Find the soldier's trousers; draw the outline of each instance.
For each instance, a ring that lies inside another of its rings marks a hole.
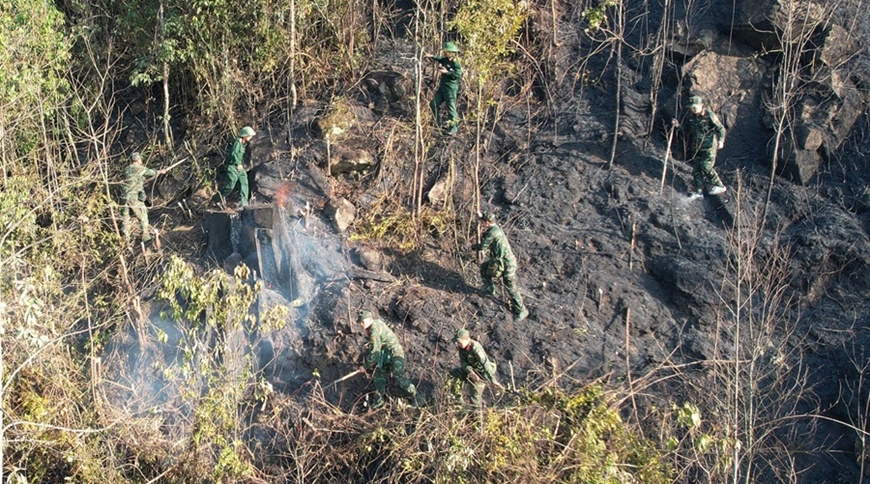
[[[487,261],[480,265],[480,272],[487,292],[492,292],[494,285],[493,278],[501,277],[502,280],[511,300],[511,309],[514,314],[519,314],[524,308],[523,300],[516,283],[517,279],[516,273],[517,269],[509,266],[499,274],[497,271],[494,276],[488,275],[494,273],[488,269],[490,264],[497,262],[493,261]]]
[[[713,147],[712,149],[699,151],[693,162],[693,171],[694,187],[696,191],[707,190],[713,187],[719,187],[724,186],[714,168],[717,150]]]
[[[237,166],[233,165],[227,167],[227,180],[225,185],[219,190],[219,197],[225,199],[231,194],[237,184],[239,185],[240,199],[240,203],[243,207],[247,205],[249,197],[249,188],[248,179],[246,171]],[[216,200],[219,198],[215,196]]]
[[[126,202],[122,207],[122,230],[125,240],[130,240],[131,230],[130,210],[137,217],[140,222],[142,240],[146,242],[152,239],[151,232],[148,219],[147,208],[144,203],[138,199],[138,194],[134,194],[127,198]]]
[[[373,383],[378,393],[382,398],[386,395],[386,391],[389,380],[392,379],[395,385],[403,392],[405,397],[414,403],[416,395],[416,390],[413,384],[405,377],[404,360],[403,358],[392,357],[390,361],[375,369],[373,376]]]
[[[460,394],[456,395],[461,402],[461,383],[468,383],[471,387],[471,404],[478,405],[482,403],[481,397],[486,386],[486,383],[483,379],[483,372],[477,372],[479,378],[482,378],[478,381],[474,381],[469,377],[470,375],[468,371],[462,368],[454,368],[449,372],[450,376],[460,382],[459,390]]]
[[[434,115],[436,125],[440,127],[442,126],[439,108],[442,103],[444,103],[447,111],[448,118],[446,122],[446,126],[450,132],[457,132],[459,119],[456,104],[457,96],[457,92],[453,90],[449,90],[439,89],[435,94],[433,100],[429,103]]]

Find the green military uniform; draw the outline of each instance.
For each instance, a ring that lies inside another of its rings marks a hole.
[[[713,187],[725,187],[714,168],[719,141],[725,138],[726,130],[714,112],[706,106],[700,114],[689,113],[682,128],[688,135],[690,143],[689,147],[692,158],[694,186],[696,192],[708,191]]]
[[[396,385],[404,392],[406,397],[412,404],[416,404],[416,388],[404,375],[404,355],[403,350],[394,332],[381,319],[373,319],[371,326],[367,329],[372,347],[370,351],[365,358],[364,367],[369,371],[373,371],[373,380],[377,393],[376,399],[372,404],[372,408],[377,408],[383,405],[389,378],[392,378]]]
[[[497,383],[496,372],[496,364],[489,359],[482,345],[477,340],[470,340],[470,344],[466,347],[458,347],[461,366],[450,371],[450,375],[462,382],[468,382],[472,384],[471,402],[475,405],[481,404],[481,397],[486,385],[486,381]],[[461,329],[456,334],[455,341],[468,336],[467,330]]]
[[[226,199],[232,192],[237,184],[239,185],[240,201],[240,206],[247,206],[249,197],[249,187],[247,174],[243,167],[244,158],[247,144],[242,138],[251,137],[256,133],[249,127],[244,127],[239,133],[226,160],[227,180],[226,184],[221,188],[215,197],[215,201],[220,201]]]
[[[480,273],[484,283],[484,291],[488,294],[494,294],[494,278],[501,277],[511,300],[511,309],[518,319],[523,319],[528,312],[523,303],[522,297],[517,286],[517,262],[505,234],[498,225],[493,224],[485,233],[480,244],[476,244],[472,247],[479,251],[488,252],[488,259],[480,265]],[[494,222],[495,217],[491,214],[485,214],[489,221]]]
[[[456,105],[459,87],[463,72],[458,60],[454,58],[430,56],[430,59],[441,65],[447,72],[441,74],[439,87],[430,105],[434,115],[436,125],[441,126],[441,120],[439,108],[443,102],[446,106],[448,117],[446,124],[449,133],[455,133],[458,129],[459,118]],[[458,48],[451,42],[449,42],[444,47],[445,52],[459,53]]]
[[[129,241],[130,235],[130,217],[129,213],[131,209],[140,222],[142,241],[147,242],[152,239],[151,230],[148,219],[147,209],[144,203],[146,196],[144,185],[145,178],[155,176],[158,172],[144,166],[140,163],[131,163],[124,171],[124,185],[123,192],[124,204],[122,208],[122,228],[125,239]],[[138,153],[134,153],[132,158],[142,160]]]

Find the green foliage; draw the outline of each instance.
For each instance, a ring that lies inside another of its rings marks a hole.
[[[237,118],[249,118],[251,108],[274,89],[263,89],[264,78],[278,83],[275,87],[282,90],[286,85],[287,67],[292,55],[295,62],[294,82],[302,86],[319,81],[357,75],[363,62],[362,55],[371,41],[365,25],[364,10],[350,0],[293,0],[294,8],[287,2],[272,0],[135,0],[131,1],[107,0],[118,21],[114,31],[117,41],[126,47],[131,82],[140,87],[164,80],[164,62],[171,73],[171,85],[185,89],[191,109],[204,119],[218,122],[228,129],[235,129],[248,122]],[[290,51],[293,19],[296,27],[296,53]],[[158,15],[161,5],[163,17],[162,23]],[[193,80],[193,86],[181,82]]]
[[[669,452],[675,466],[689,472],[702,471],[706,476],[705,480],[718,481],[726,478],[730,471],[734,449],[740,447],[740,442],[727,435],[727,430],[711,419],[704,419],[700,408],[692,402],[685,402],[681,405],[671,403],[669,412],[660,412],[658,408],[654,408],[650,420],[659,420],[662,426],[661,434],[664,446]]]
[[[585,8],[581,15],[584,21],[588,26],[585,32],[594,32],[598,30],[607,19],[606,12],[607,8],[615,7],[618,3],[618,0],[601,0],[597,6]]]
[[[675,479],[664,452],[659,451],[654,443],[642,437],[629,425],[623,422],[613,404],[614,396],[599,385],[590,385],[570,394],[554,387],[539,393],[528,393],[521,401],[497,408],[485,408],[468,411],[435,404],[407,418],[393,411],[378,417],[377,426],[363,423],[358,430],[360,438],[336,437],[328,442],[329,452],[324,458],[339,468],[335,471],[343,476],[362,476],[362,471],[345,462],[379,462],[378,478],[390,482],[482,483],[495,482],[549,482],[609,484],[636,483],[669,484]],[[330,412],[320,415],[309,410],[307,414],[317,427],[330,428],[336,425],[318,419],[329,418]]]
[[[416,221],[412,214],[406,207],[399,205],[393,197],[386,195],[375,203],[363,214],[359,218],[355,224],[354,231],[350,236],[349,240],[374,241],[379,241],[402,250],[412,250],[418,246],[421,235],[420,228],[434,236],[441,236],[448,232],[454,218],[452,214],[444,211],[435,211],[427,208],[422,210]]]
[[[528,10],[525,2],[517,2],[513,0],[465,0],[461,4],[455,17],[449,26],[456,29],[463,38],[463,59],[471,76],[476,76],[480,83],[487,84],[495,73],[503,73],[507,65],[505,58],[514,52],[513,41],[515,41],[520,28],[528,15]]]
[[[36,222],[36,213],[32,204],[33,194],[28,190],[9,190],[3,192],[3,196],[0,196],[0,231],[0,258],[5,259],[12,256],[17,251],[35,241],[39,231]],[[23,176],[15,176],[10,179],[10,185],[19,187],[28,186],[33,180]]]
[[[0,83],[0,125],[9,130],[3,134],[13,142],[2,144],[3,149],[13,146],[19,156],[28,155],[37,148],[41,127],[55,115],[56,107],[67,95],[69,86],[65,76],[70,60],[70,42],[65,31],[63,16],[58,12],[53,2],[42,0],[11,0],[0,5],[0,43],[3,47],[0,51],[0,70],[3,74]],[[0,152],[0,157],[5,160],[11,159],[12,153]]]
[[[694,405],[689,402],[685,402],[682,407],[673,406],[673,411],[679,424],[687,429],[692,429],[698,427],[700,427],[701,423],[700,410]]]
[[[671,471],[662,455],[653,443],[637,435],[622,420],[617,409],[611,405],[612,395],[605,392],[600,384],[591,384],[572,394],[564,393],[557,389],[549,389],[538,395],[533,395],[531,399],[556,410],[566,419],[567,425],[555,428],[552,439],[563,444],[573,443],[577,452],[583,457],[570,474],[572,482],[607,483],[638,482],[666,484],[671,482]]]
[[[168,303],[182,336],[177,346],[182,358],[178,376],[171,367],[164,370],[164,377],[177,382],[183,399],[195,407],[194,428],[190,438],[190,451],[199,465],[208,469],[215,481],[236,480],[252,474],[254,470],[246,459],[241,437],[241,417],[237,412],[248,385],[253,384],[249,361],[239,361],[238,348],[234,351],[228,334],[257,326],[258,320],[249,310],[263,286],[261,280],[251,284],[251,271],[243,264],[236,267],[232,280],[221,270],[215,269],[201,276],[196,275],[191,267],[177,256],[173,256],[164,275],[158,296]],[[263,315],[261,330],[279,329],[286,322],[289,309],[283,306],[276,306]],[[157,338],[167,340],[165,332]],[[262,382],[256,387],[264,392]]]

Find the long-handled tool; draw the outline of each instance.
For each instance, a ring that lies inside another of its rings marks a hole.
[[[504,386],[504,385],[497,381],[492,381],[486,380],[491,383],[503,392],[512,394],[516,396],[523,396],[520,392],[517,391]],[[470,368],[468,368],[468,379],[474,383],[484,382],[484,379],[473,370]]]
[[[361,369],[358,369],[334,381],[325,387],[326,388],[334,387],[339,383],[347,380],[359,374],[366,374],[365,370]]]
[[[187,161],[189,157],[185,157],[173,164],[168,167],[160,169],[158,173],[166,173],[172,169],[180,165],[186,161]]]
[[[667,145],[664,153],[662,173],[660,187],[660,193],[663,192],[664,186],[665,184],[668,161],[670,157],[671,148],[675,126],[671,125],[670,129],[668,134]]]

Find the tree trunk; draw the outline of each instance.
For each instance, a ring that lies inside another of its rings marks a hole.
[[[164,60],[162,65],[163,77],[163,95],[164,99],[163,114],[163,126],[166,148],[170,150],[173,145],[173,138],[170,123],[170,104],[169,81],[169,75],[170,71],[168,62]]]
[[[294,110],[297,105],[298,100],[297,95],[297,91],[295,83],[295,79],[296,75],[295,70],[296,42],[295,0],[290,0],[290,57],[289,62],[290,76],[291,110]]]

